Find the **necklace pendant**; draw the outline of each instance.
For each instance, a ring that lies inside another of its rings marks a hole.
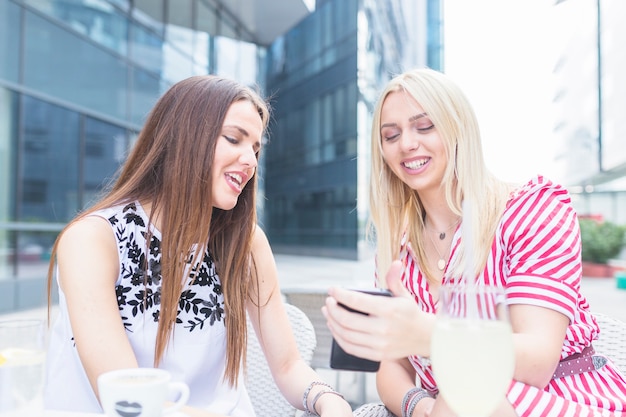
[[[446,266],[446,261],[442,258],[438,260],[437,265],[438,269],[441,271],[443,271],[444,270]]]
[[[446,233],[445,232],[441,232],[439,235],[439,239],[442,240],[444,240],[446,236]]]

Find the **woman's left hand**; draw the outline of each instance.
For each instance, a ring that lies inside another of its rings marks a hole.
[[[403,266],[400,261],[395,261],[391,266],[386,276],[388,288],[394,296],[390,298],[370,295],[335,287],[329,289],[329,296],[322,311],[327,320],[327,324],[334,338],[345,351],[353,355],[376,361],[404,358],[413,355],[430,356],[430,339],[434,322],[435,315],[423,312],[401,282]],[[353,309],[367,313],[367,315],[351,312],[342,307],[338,303],[345,305]]]

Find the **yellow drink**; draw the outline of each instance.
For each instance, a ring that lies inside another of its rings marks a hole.
[[[26,415],[41,408],[41,395],[43,384],[45,351],[11,348],[0,351],[0,389],[0,417],[7,411],[11,416]]]
[[[488,417],[503,399],[514,373],[514,357],[511,325],[506,321],[454,318],[438,318],[432,337],[431,356],[433,371],[441,394],[450,408],[461,417]]]

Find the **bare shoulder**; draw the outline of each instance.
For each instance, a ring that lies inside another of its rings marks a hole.
[[[70,224],[65,230],[61,238],[61,241],[65,241],[84,238],[105,237],[112,234],[111,227],[108,221],[100,216],[93,215],[89,215]]]
[[[70,224],[63,232],[58,243],[56,257],[59,273],[59,282],[68,297],[83,294],[87,291],[96,291],[109,288],[119,275],[119,254],[115,236],[107,220],[97,216],[87,216]],[[87,275],[91,279],[84,279]]]
[[[265,233],[262,228],[258,225],[256,225],[254,230],[253,232],[252,243],[253,251],[258,248],[269,248],[269,242]]]
[[[114,236],[110,225],[106,219],[95,215],[91,215],[80,219],[69,225],[63,232],[60,238],[58,249],[60,254],[68,251],[72,252],[76,250],[88,251],[90,247],[99,250],[106,248],[113,250],[116,248]]]

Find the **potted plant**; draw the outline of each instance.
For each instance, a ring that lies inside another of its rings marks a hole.
[[[609,260],[615,258],[621,251],[625,243],[624,239],[626,231],[625,227],[612,222],[593,218],[581,217],[579,221],[581,233],[582,247],[583,276],[590,277],[613,277],[615,271],[613,267],[609,265]]]

